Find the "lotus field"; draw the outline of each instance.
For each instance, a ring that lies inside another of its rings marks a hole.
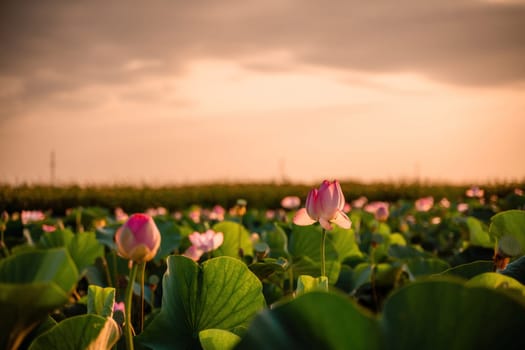
[[[349,198],[339,182],[325,180],[304,196],[292,192],[282,199],[279,207],[263,209],[241,198],[231,207],[194,205],[183,210],[168,210],[163,207],[151,208],[142,213],[127,212],[121,208],[75,207],[58,216],[42,208],[3,213],[0,222],[0,349],[9,349],[434,349],[525,349],[525,196],[519,187],[504,196],[489,195],[477,187],[466,188],[458,198],[423,196],[417,200],[401,199],[392,202],[369,200],[365,196]]]

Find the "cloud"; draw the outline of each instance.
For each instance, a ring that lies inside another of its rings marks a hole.
[[[100,1],[76,2],[56,1],[3,1],[0,6],[0,85],[11,80],[21,81],[16,97],[0,94],[0,103],[7,104],[44,100],[57,93],[96,84],[124,84],[139,81],[148,76],[181,75],[192,60],[216,58],[236,61],[253,70],[291,70],[297,65],[312,65],[354,71],[390,73],[405,72],[421,74],[438,81],[462,85],[483,85],[506,84],[525,80],[525,42],[522,35],[525,31],[525,2],[494,2],[466,0],[390,1],[332,1],[276,0],[272,1],[232,0],[224,2],[204,1]],[[253,61],[253,57],[272,52],[285,52],[286,59],[280,64]],[[12,91],[4,86],[0,86],[0,91]]]

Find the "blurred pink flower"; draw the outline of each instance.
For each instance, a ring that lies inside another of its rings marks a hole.
[[[198,261],[203,254],[217,249],[222,245],[224,240],[224,236],[222,232],[216,232],[210,229],[203,233],[195,232],[189,235],[188,237],[192,245],[185,251],[183,255],[193,260]]]
[[[285,196],[281,201],[281,206],[286,209],[296,209],[300,207],[301,203],[301,201],[299,197],[295,196]]]
[[[159,207],[155,208],[148,208],[145,213],[146,214],[152,217],[159,216],[163,216],[167,214],[167,209],[163,207]]]
[[[196,207],[192,209],[191,209],[188,215],[191,220],[195,223],[200,223],[201,218],[201,208],[197,207]]]
[[[177,211],[173,213],[173,218],[175,218],[175,220],[181,220],[183,216],[182,212],[178,211]]]
[[[266,219],[270,220],[274,219],[276,215],[275,210],[269,209],[267,211],[266,209],[265,215]]]
[[[45,216],[43,212],[34,210],[35,211],[24,211],[24,209],[21,213],[21,220],[23,225],[29,224],[29,223],[41,221],[45,219]]]
[[[352,207],[357,208],[363,208],[368,201],[368,199],[364,196],[362,196],[356,199],[357,200],[352,201]]]
[[[122,209],[123,208],[117,207],[114,211],[115,220],[118,222],[125,222],[129,218],[128,214]]]
[[[523,190],[519,188],[515,188],[514,190],[514,194],[519,195],[517,196],[522,196],[524,195],[524,191]]]
[[[209,215],[209,219],[212,220],[222,221],[224,220],[224,216],[226,211],[223,207],[219,205],[215,205]]]
[[[114,302],[113,308],[113,312],[117,312],[118,311],[124,313],[125,313],[125,306],[124,302]]]
[[[160,246],[161,236],[159,231],[153,219],[149,215],[138,213],[130,216],[128,220],[117,231],[115,235],[115,240],[118,250],[119,255],[125,258],[133,261],[137,263],[147,262],[155,256]]]
[[[439,204],[444,208],[449,208],[451,203],[450,202],[447,198],[442,198]]]
[[[467,211],[469,207],[470,206],[466,203],[461,203],[457,204],[457,210],[462,213]]]
[[[343,206],[343,210],[345,213],[349,213],[352,209],[351,205],[349,203],[345,203],[344,208]]]
[[[415,224],[416,221],[414,216],[412,215],[407,215],[405,218],[406,222],[412,224],[412,225]]]
[[[331,182],[324,180],[319,189],[311,189],[306,200],[305,208],[298,210],[292,221],[297,225],[310,225],[318,221],[325,230],[333,230],[331,223],[334,223],[343,228],[347,229],[351,227],[351,222],[347,215],[343,212],[345,201],[339,182],[335,180]]]
[[[372,213],[375,215],[376,220],[381,221],[385,221],[388,219],[389,213],[389,205],[387,202],[375,201],[366,205],[364,208],[365,211]]]
[[[480,198],[484,196],[484,190],[479,188],[478,186],[473,186],[465,191],[466,195],[466,196],[472,198]]]
[[[42,226],[42,230],[45,232],[52,232],[56,231],[56,227],[52,225],[43,224]]]
[[[435,225],[439,224],[440,222],[441,224],[441,218],[439,217],[434,217],[431,219],[431,223]]]
[[[417,211],[424,212],[428,211],[433,207],[434,203],[434,198],[431,196],[426,196],[428,197],[419,198],[419,199],[415,201],[415,207]]]
[[[203,254],[204,253],[203,251],[198,249],[194,246],[193,245],[189,247],[182,255],[195,261],[198,261]]]

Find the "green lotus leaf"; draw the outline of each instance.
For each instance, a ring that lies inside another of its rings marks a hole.
[[[435,274],[440,273],[451,267],[446,261],[436,258],[414,258],[408,260],[405,262],[410,272],[414,277],[418,277],[422,276]]]
[[[41,248],[45,248],[66,247],[73,260],[77,266],[78,271],[83,274],[88,266],[93,265],[98,257],[102,257],[104,253],[104,247],[97,239],[95,233],[91,232],[80,232],[75,234],[68,230],[59,230],[43,234],[38,245]]]
[[[479,287],[496,288],[515,292],[519,293],[525,298],[525,286],[518,281],[511,277],[498,273],[493,272],[489,272],[478,275],[469,280],[466,284],[468,286],[475,287],[475,286]]]
[[[29,348],[29,350],[45,350],[49,349],[64,350],[75,350],[82,349],[89,350],[110,349],[118,340],[120,336],[120,331],[118,325],[112,318],[91,314],[76,316],[64,320],[48,331],[36,338]]]
[[[154,259],[157,262],[171,254],[179,247],[182,239],[180,231],[178,227],[173,220],[168,220],[162,217],[156,217],[155,222],[158,228],[161,235],[161,242],[160,247]]]
[[[471,245],[484,247],[487,248],[494,248],[494,242],[489,233],[485,225],[479,220],[473,217],[467,217],[466,222],[470,235],[469,240]]]
[[[525,211],[521,210],[509,210],[497,214],[492,217],[489,229],[489,234],[493,237],[497,239],[499,249],[505,254],[511,256],[517,256],[525,254]]]
[[[381,322],[387,344],[389,349],[448,349],[452,350],[469,349],[521,349],[525,347],[525,339],[522,335],[525,322],[525,303],[507,294],[492,289],[469,287],[460,282],[453,280],[430,279],[426,281],[416,282],[399,289],[390,296],[385,303]]]
[[[223,256],[227,256],[239,258],[241,255],[253,256],[253,244],[250,238],[250,234],[245,227],[238,223],[229,221],[223,221],[214,225],[212,228],[215,232],[222,232],[224,236],[224,240],[222,245],[216,250],[212,252],[214,257]]]
[[[74,287],[78,279],[78,271],[72,259],[64,248],[54,248],[54,249],[30,251],[11,256],[0,261],[0,349],[14,349],[18,347],[24,338],[31,330],[45,319],[49,313],[67,303],[69,294]]]
[[[254,315],[266,305],[262,293],[262,284],[254,274],[250,272],[246,265],[237,259],[229,257],[219,257],[208,260],[200,266],[193,261],[183,256],[169,256],[167,260],[168,267],[163,279],[163,295],[161,311],[147,326],[137,340],[143,345],[157,349],[200,349],[199,334],[202,330],[213,329],[219,329],[236,332],[247,327]]]
[[[343,296],[323,292],[313,291],[304,294],[285,304],[281,304],[270,310],[264,310],[255,318],[236,349],[248,349],[252,350],[263,349],[283,350],[294,349],[355,349],[372,350],[381,348],[381,335],[379,325],[376,318],[353,302]]]
[[[465,279],[470,279],[475,276],[484,273],[488,272],[492,272],[494,268],[494,264],[493,261],[488,261],[481,260],[452,267],[442,272],[440,275],[447,275],[459,277]]]
[[[218,329],[207,329],[199,333],[199,338],[202,346],[204,350],[229,350],[234,348],[238,344],[241,339],[238,335],[224,330]]]
[[[108,287],[104,288],[95,285],[91,285],[88,287],[87,306],[87,312],[90,314],[95,314],[104,317],[112,317],[113,313],[113,307],[115,300],[115,288]]]

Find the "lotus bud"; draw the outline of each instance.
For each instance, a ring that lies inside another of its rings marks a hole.
[[[115,239],[119,255],[136,263],[141,263],[149,261],[155,256],[160,246],[161,237],[158,229],[155,223],[151,217],[145,214],[132,214],[123,226],[116,231]]]

